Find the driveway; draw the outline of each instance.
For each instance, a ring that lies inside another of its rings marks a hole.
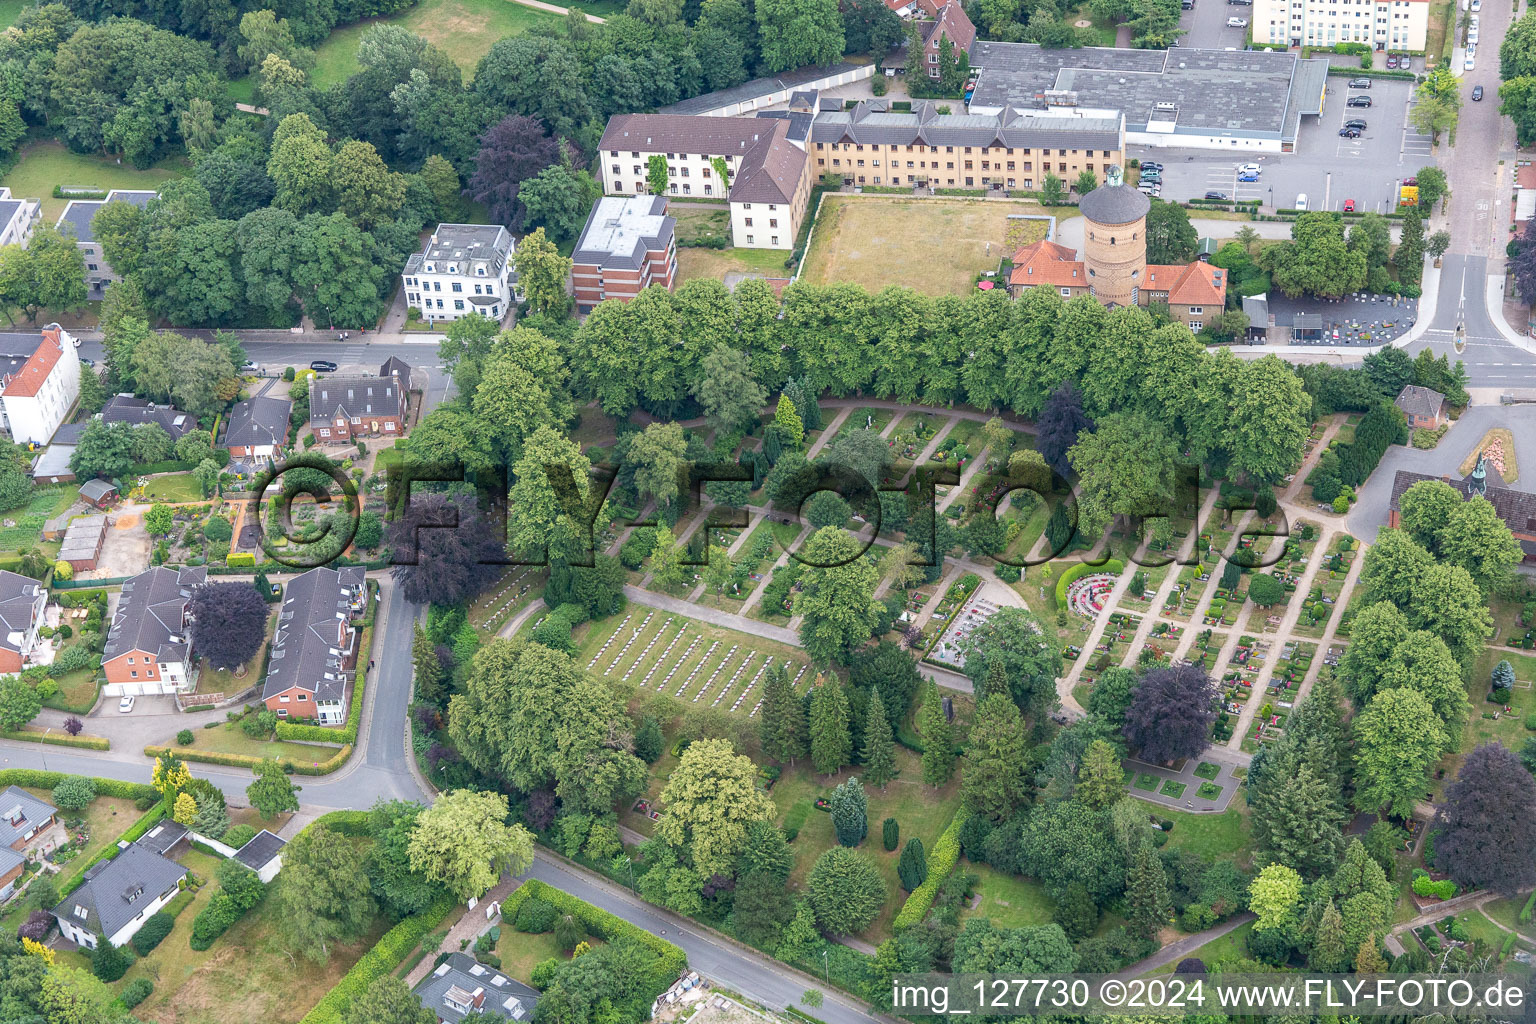
[[[125,504],[109,515],[112,525],[107,529],[101,554],[97,561],[97,569],[79,574],[81,579],[112,579],[136,575],[149,567],[152,544],[143,522],[144,505]]]
[[[1394,446],[1388,450],[1370,478],[1358,491],[1358,499],[1348,516],[1349,533],[1365,543],[1374,543],[1378,531],[1387,524],[1392,483],[1398,469],[1459,479],[1458,468],[1490,428],[1501,427],[1510,430],[1514,437],[1518,480],[1510,487],[1523,491],[1532,491],[1530,469],[1521,470],[1521,461],[1536,458],[1536,405],[1500,406],[1470,406],[1445,435],[1435,449],[1425,451],[1403,446]]]

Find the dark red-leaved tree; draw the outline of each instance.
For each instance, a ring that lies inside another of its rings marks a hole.
[[[1132,749],[1138,751],[1144,761],[1159,763],[1198,755],[1206,746],[1210,727],[1216,716],[1217,687],[1202,667],[1195,664],[1148,670],[1134,689],[1125,718],[1124,734]]]
[[[407,600],[419,604],[433,603],[451,605],[472,600],[495,581],[507,559],[504,540],[487,517],[478,511],[474,499],[451,499],[441,494],[414,495],[404,512],[390,525],[389,542],[396,563],[392,573]]]
[[[1435,820],[1435,864],[1464,888],[1483,887],[1508,896],[1536,882],[1536,781],[1513,752],[1496,742],[1480,745],[1467,756],[1454,782],[1447,787]]]
[[[1077,442],[1079,434],[1093,429],[1093,422],[1084,412],[1081,394],[1071,381],[1061,383],[1047,400],[1037,421],[1036,447],[1049,466],[1064,477],[1069,475],[1071,468],[1065,453]]]
[[[1513,254],[1510,265],[1520,297],[1530,301],[1536,296],[1536,222],[1529,222],[1520,236],[1513,241],[1511,246]]]
[[[468,181],[465,194],[487,206],[493,220],[515,230],[520,227],[525,211],[517,197],[521,183],[559,160],[558,142],[549,136],[543,121],[534,117],[512,114],[496,123],[481,136],[475,171]]]
[[[32,910],[26,921],[18,927],[18,937],[40,942],[47,936],[54,924],[54,918],[47,910]]]
[[[79,717],[71,716],[64,720],[63,727],[66,733],[71,736],[77,736],[83,729],[83,722]]]
[[[217,669],[233,669],[246,663],[260,650],[264,637],[268,606],[248,583],[208,583],[195,589],[191,602],[191,613],[194,619],[191,631],[193,650]]]

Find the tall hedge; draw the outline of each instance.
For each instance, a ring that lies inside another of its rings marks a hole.
[[[1124,564],[1121,560],[1110,558],[1101,565],[1091,565],[1081,562],[1076,563],[1064,571],[1057,580],[1054,593],[1056,607],[1065,609],[1067,589],[1076,580],[1086,575],[1101,573],[1121,573],[1124,569]]]
[[[445,893],[440,895],[420,913],[404,919],[390,929],[302,1019],[301,1024],[342,1024],[343,1016],[353,1000],[378,978],[393,971],[426,935],[437,927],[458,904],[455,898]]]
[[[209,763],[254,769],[264,758],[239,754],[209,751],[192,748],[157,746],[151,745],[144,748],[146,757],[155,758],[166,753],[171,753],[184,761]],[[298,762],[286,757],[277,759],[284,768],[294,774],[309,776],[327,775],[343,766],[353,750],[352,744],[344,744],[327,760],[316,762]]]
[[[960,834],[970,814],[962,807],[935,844],[928,858],[928,872],[926,880],[914,890],[894,919],[894,929],[900,931],[920,923],[933,903],[940,887],[949,875],[960,855]]]

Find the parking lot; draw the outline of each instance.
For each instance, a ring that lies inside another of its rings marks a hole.
[[[1208,49],[1245,48],[1247,40],[1246,28],[1227,27],[1226,22],[1229,17],[1251,18],[1252,7],[1247,5],[1229,5],[1223,0],[1197,0],[1194,9],[1182,11],[1180,25],[1187,33],[1179,39],[1179,46]]]
[[[1346,200],[1354,199],[1357,209],[1389,212],[1395,208],[1396,190],[1401,179],[1432,163],[1429,138],[1416,132],[1406,121],[1413,91],[1409,81],[1375,79],[1370,90],[1347,89],[1347,78],[1330,77],[1321,118],[1303,118],[1294,154],[1228,154],[1213,150],[1133,148],[1131,155],[1144,160],[1154,160],[1164,164],[1162,198],[1179,202],[1203,197],[1207,191],[1219,191],[1240,200],[1256,200],[1269,207],[1292,208],[1300,194],[1307,195],[1309,209],[1341,210]],[[1339,131],[1346,121],[1358,118],[1368,124],[1360,139],[1340,137]],[[1239,167],[1252,161],[1262,167],[1259,182],[1237,181]],[[1197,7],[1219,8],[1223,22],[1228,11],[1249,9],[1201,0]],[[1348,107],[1348,98],[1367,94],[1373,102],[1370,108]]]

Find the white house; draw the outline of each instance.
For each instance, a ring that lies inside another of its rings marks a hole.
[[[438,224],[423,252],[410,255],[402,275],[407,301],[429,323],[455,320],[469,313],[478,313],[498,322],[505,318],[520,298],[516,293],[516,273],[511,261],[515,246],[511,234],[501,225]]]
[[[46,326],[40,334],[0,333],[0,424],[17,443],[46,444],[73,410],[78,398],[81,371],[75,339],[55,323]]]
[[[146,190],[110,190],[105,200],[72,200],[67,204],[55,226],[61,234],[74,239],[86,262],[86,279],[89,300],[101,299],[108,285],[121,279],[106,261],[92,229],[92,219],[109,202],[127,202],[142,208],[151,200],[157,197],[158,193]]]
[[[1254,0],[1251,16],[1254,42],[1293,46],[1331,47],[1337,43],[1353,42],[1371,45],[1375,50],[1422,51],[1426,48],[1430,0],[1262,0]]]
[[[181,882],[188,874],[187,869],[159,854],[132,842],[120,842],[118,853],[110,860],[100,862],[87,869],[84,882],[51,910],[64,937],[82,947],[94,949],[104,939],[116,947],[127,943],[149,918],[169,902],[177,894]]]
[[[13,199],[8,187],[0,186],[0,245],[18,244],[24,247],[29,243],[41,219],[40,199]]]

